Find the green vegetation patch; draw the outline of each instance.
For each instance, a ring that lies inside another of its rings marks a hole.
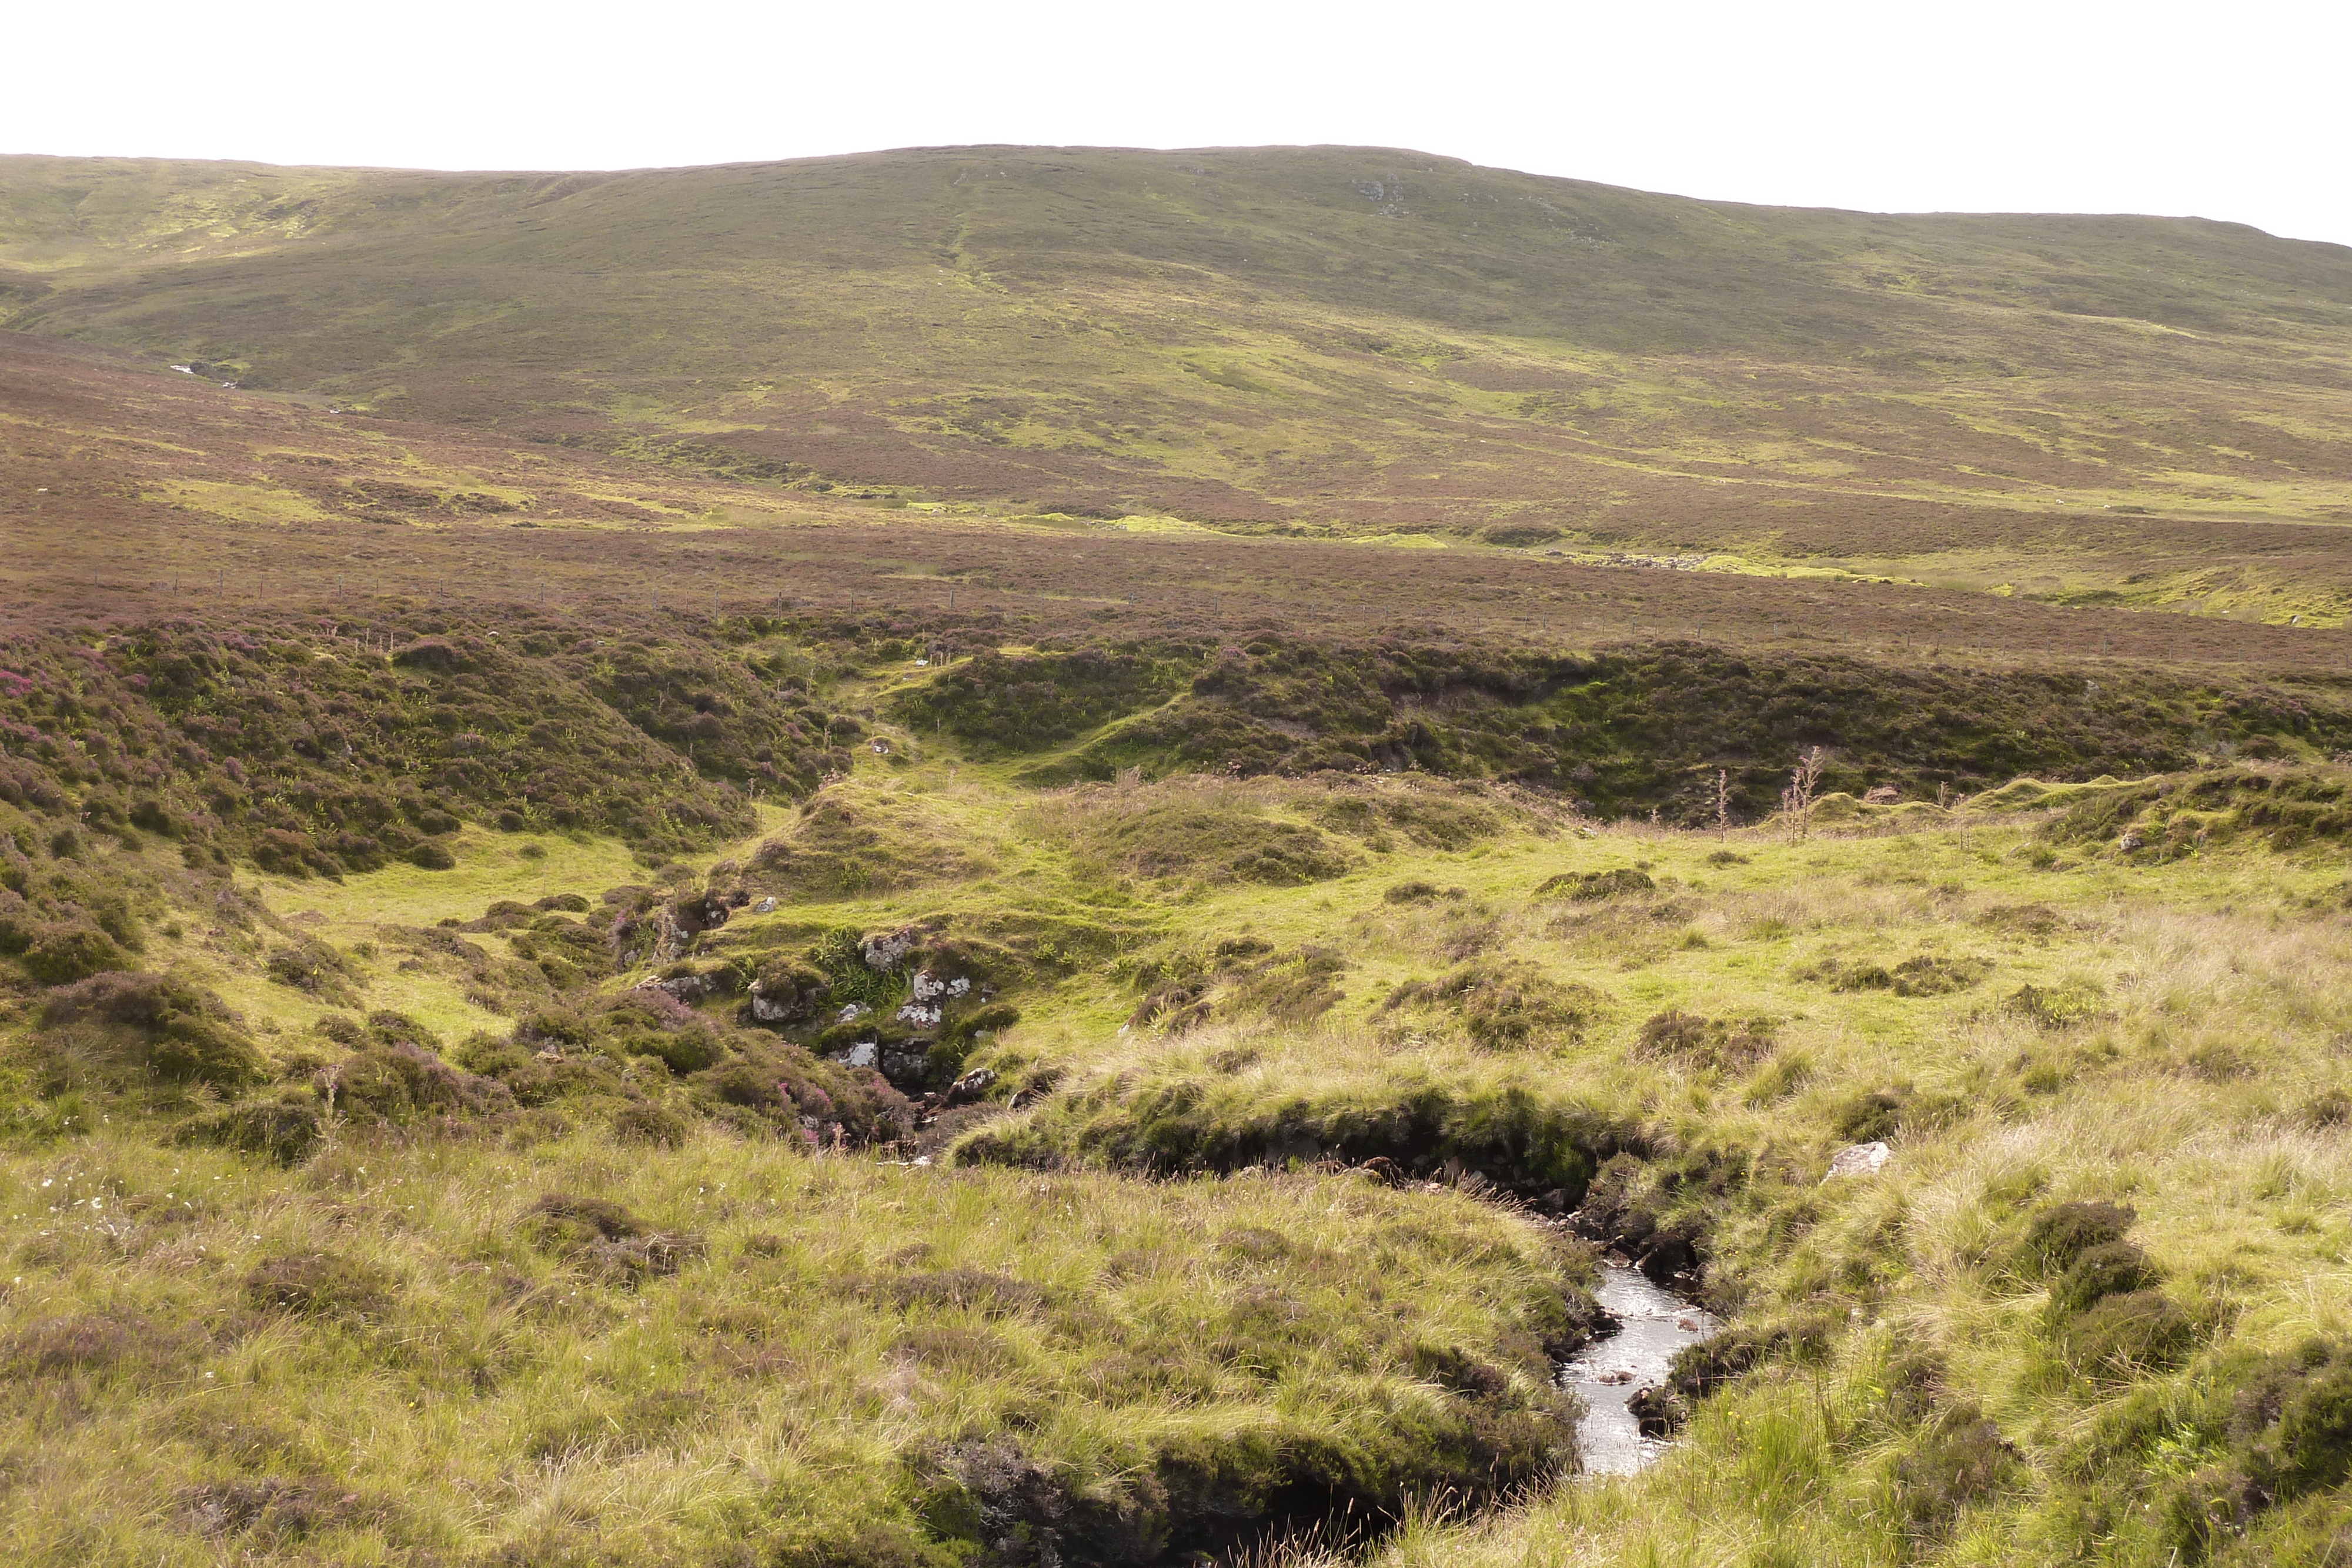
[[[1360,645],[1265,636],[1209,653],[1180,646],[1100,653],[1096,682],[1139,681],[1129,716],[1031,776],[1038,783],[1210,770],[1239,775],[1416,771],[1449,777],[1525,780],[1569,792],[1603,815],[1654,808],[1685,824],[1713,821],[1721,770],[1731,811],[1749,821],[1773,810],[1795,759],[1818,745],[1828,759],[1817,786],[1822,796],[1931,800],[1942,790],[1973,791],[2031,774],[2057,780],[2184,768],[2218,745],[2269,754],[2352,746],[2352,712],[2310,694],[2193,683],[2151,674],[2093,685],[2065,673],[1881,664],[1836,654],[1745,653],[1682,642],[1570,656],[1389,641]],[[964,666],[898,698],[910,718],[931,699],[978,716],[1041,683],[1014,660]],[[1061,747],[1112,711],[1085,696],[1050,723],[1013,717],[992,729],[973,719],[973,744],[992,757]],[[1163,699],[1174,673],[1190,669],[1190,680]],[[1057,668],[1081,653],[1053,654]]]
[[[2188,776],[2160,778],[2076,802],[2043,830],[2053,842],[2107,846],[2115,854],[2145,862],[2180,859],[2209,846],[2251,838],[2279,852],[2341,844],[2352,832],[2352,770],[2338,767],[2241,767]]]
[[[0,1155],[0,1183],[46,1199],[10,1236],[18,1285],[0,1305],[0,1420],[12,1450],[49,1456],[0,1506],[34,1561],[90,1560],[81,1525],[93,1486],[116,1498],[108,1548],[142,1562],[184,1550],[189,1536],[321,1560],[432,1553],[493,1561],[705,1561],[752,1550],[766,1563],[940,1564],[997,1559],[1005,1538],[1065,1560],[1140,1565],[1234,1544],[1300,1511],[1378,1521],[1443,1489],[1473,1500],[1543,1480],[1574,1460],[1572,1410],[1550,1385],[1549,1358],[1591,1325],[1581,1267],[1534,1230],[1465,1199],[1276,1177],[1160,1186],[1089,1175],[910,1170],[717,1139],[691,1141],[663,1163],[615,1162],[597,1138],[513,1149],[449,1144],[339,1153],[303,1176],[110,1138],[71,1156]],[[673,1505],[577,1517],[556,1502],[581,1488],[656,1488]]]
[[[1401,985],[1381,1003],[1381,1011],[1451,1015],[1473,1043],[1486,1050],[1556,1049],[1578,1041],[1606,1009],[1606,998],[1592,988],[1577,981],[1559,979],[1523,961],[1467,964],[1439,978]]]
[[[1326,881],[1346,874],[1357,862],[1348,844],[1311,822],[1297,820],[1245,787],[1204,781],[1136,790],[1090,789],[1076,791],[1035,808],[1035,824],[1064,840],[1080,862],[1099,875],[1286,886]]]
[[[984,652],[893,696],[891,716],[919,734],[950,732],[975,757],[999,758],[1047,749],[1160,701],[1182,687],[1190,662],[1181,653],[1116,647],[1017,655]]]

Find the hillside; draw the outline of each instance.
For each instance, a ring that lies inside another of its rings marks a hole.
[[[2337,549],[2309,528],[2352,519],[2352,252],[2207,222],[2123,218],[1889,216],[1706,204],[1378,149],[1177,152],[973,148],[620,175],[459,175],[23,158],[0,161],[0,295],[10,328],[127,348],[255,389],[596,447],[661,454],[744,479],[1099,517],[1154,515],[1251,530],[1417,532],[1568,549],[1706,550],[1744,561],[1821,560],[1960,586],[2333,620],[2344,612]]]
[[[37,1568],[271,1563],[382,1568],[2343,1568],[2352,1550],[2352,254],[2210,223],[1894,216],[1731,208],[1348,148],[1164,153],[968,149],[617,175],[464,175],[0,159],[0,1536]]]

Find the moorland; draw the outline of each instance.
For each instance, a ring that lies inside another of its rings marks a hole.
[[[633,175],[448,175],[110,161],[0,159],[0,1509],[26,1562],[920,1564],[1243,1561],[1534,1563],[2342,1563],[2352,1551],[2352,636],[2344,623],[2348,253],[2192,220],[1875,216],[1703,204],[1384,152],[967,149]],[[1640,1402],[1666,1450],[1639,1475],[1583,1477],[1561,1359],[1612,1331],[1595,1286],[1633,1266],[1723,1318]]]

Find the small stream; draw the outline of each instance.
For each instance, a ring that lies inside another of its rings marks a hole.
[[[1681,1349],[1712,1336],[1721,1325],[1711,1313],[1650,1281],[1633,1267],[1604,1262],[1596,1293],[1601,1306],[1620,1324],[1616,1331],[1594,1341],[1559,1366],[1559,1382],[1581,1396],[1588,1408],[1578,1427],[1585,1474],[1629,1475],[1644,1469],[1666,1450],[1667,1441],[1643,1436],[1627,1403],[1641,1390],[1664,1384],[1671,1359]]]

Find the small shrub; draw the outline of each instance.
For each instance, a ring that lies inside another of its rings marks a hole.
[[[606,1200],[551,1193],[537,1200],[525,1216],[525,1225],[543,1244],[561,1249],[574,1249],[600,1242],[624,1240],[653,1233],[652,1226],[625,1207]]]
[[[2014,1253],[2019,1270],[2031,1278],[2044,1279],[2062,1274],[2092,1249],[2120,1241],[2136,1219],[2136,1212],[2128,1207],[2104,1201],[2079,1201],[2056,1204],[2036,1213],[2029,1222]]]
[[[230,1087],[259,1082],[268,1076],[268,1064],[215,995],[177,977],[110,971],[88,977],[69,988],[53,992],[44,1003],[43,1019],[53,1025],[86,1019],[132,1030],[141,1041],[141,1064],[164,1079]]]
[[[1906,1085],[1855,1093],[1839,1104],[1832,1115],[1832,1128],[1838,1136],[1849,1143],[1870,1143],[1894,1138],[1902,1127],[1904,1113],[1914,1094]]]
[[[130,1313],[95,1312],[60,1315],[37,1320],[0,1338],[0,1376],[37,1377],[115,1370],[153,1371],[184,1360],[194,1347],[189,1333]]]
[[[247,1300],[257,1308],[310,1317],[357,1319],[381,1315],[391,1304],[393,1280],[384,1270],[363,1261],[327,1251],[303,1251],[265,1260],[247,1274],[243,1286]]]
[[[675,1274],[688,1261],[704,1253],[704,1239],[689,1233],[658,1231],[639,1217],[610,1201],[561,1194],[547,1194],[534,1203],[523,1217],[523,1231],[538,1244],[583,1264],[610,1283],[633,1284],[646,1278]]]
[[[1436,980],[1402,985],[1382,1003],[1383,1013],[1409,1007],[1450,1007],[1457,1012],[1465,1030],[1476,1044],[1492,1049],[1517,1048],[1546,1038],[1578,1039],[1601,1013],[1604,1001],[1597,991],[1576,981],[1556,981],[1528,964],[1469,965]]]
[[[2232,1423],[2242,1436],[2257,1476],[2281,1495],[2289,1497],[2337,1487],[2352,1475],[2352,1363],[2342,1354],[2314,1344],[2289,1357],[2278,1358],[2239,1394]]]
[[[244,1534],[270,1544],[304,1540],[317,1533],[380,1521],[387,1511],[363,1501],[361,1493],[328,1476],[307,1476],[289,1479],[278,1477],[217,1481],[184,1489],[179,1499],[194,1524],[206,1535]]]
[[[132,962],[116,941],[96,926],[75,922],[58,922],[41,925],[34,931],[21,960],[30,977],[45,985],[64,986],[102,972],[130,970]]]
[[[2177,1483],[2166,1494],[2162,1519],[2164,1540],[2176,1549],[2173,1559],[2179,1562],[2184,1549],[2189,1562],[2203,1562],[2221,1542],[2243,1535],[2259,1513],[2273,1500],[2272,1494],[2253,1481],[2237,1463],[2205,1465]]]
[[[742,1022],[779,1027],[804,1022],[819,1015],[833,997],[832,982],[824,972],[809,964],[781,955],[766,958],[757,970],[739,1015]]]
[[[616,1112],[612,1124],[614,1137],[624,1144],[639,1144],[668,1148],[682,1146],[690,1135],[690,1127],[685,1119],[665,1106],[654,1102],[634,1102]]]
[[[314,1097],[296,1090],[277,1100],[254,1101],[214,1110],[184,1124],[173,1134],[176,1142],[206,1144],[266,1155],[283,1167],[299,1164],[314,1151],[322,1136],[322,1118]]]
[[[1817,1363],[1827,1354],[1838,1324],[1827,1317],[1804,1315],[1779,1322],[1734,1324],[1701,1343],[1685,1346],[1671,1361],[1664,1386],[1686,1401],[1696,1401],[1769,1360],[1786,1360],[1801,1364]]]
[[[349,995],[341,982],[350,973],[348,963],[327,944],[305,938],[294,946],[281,948],[268,955],[264,967],[266,974],[277,983],[316,994],[323,993],[331,999],[348,1001]]]
[[[2305,1102],[2296,1113],[2297,1119],[2305,1125],[2317,1131],[2336,1131],[2352,1122],[2352,1094],[2338,1089],[2323,1092]]]
[[[2149,1289],[2105,1297],[2067,1322],[2057,1336],[2063,1355],[2076,1370],[2111,1376],[2130,1376],[2145,1371],[2165,1369],[2180,1364],[2194,1347],[2194,1325],[2184,1312],[2160,1291]]]
[[[1620,867],[1603,871],[1559,873],[1547,880],[1536,889],[1536,897],[1559,897],[1579,902],[1597,902],[1615,898],[1654,893],[1657,884],[1646,872],[1632,867]]]
[[[707,1029],[691,1027],[672,1030],[646,1030],[631,1032],[620,1041],[628,1054],[658,1059],[674,1073],[683,1075],[706,1070],[724,1059],[727,1050],[718,1035]]]
[[[1638,1047],[1644,1054],[1704,1070],[1730,1071],[1749,1068],[1770,1054],[1774,1047],[1772,1021],[1762,1017],[1743,1020],[1713,1019],[1671,1009],[1644,1021],[1638,1037]]]
[[[940,1271],[909,1274],[882,1282],[877,1289],[904,1311],[921,1306],[954,1308],[993,1318],[1037,1311],[1046,1304],[1046,1293],[1039,1287],[1004,1274],[970,1268],[961,1268]]]
[[[2117,1240],[2091,1247],[2075,1259],[2052,1287],[2049,1308],[2054,1321],[2084,1312],[2105,1297],[2151,1289],[2160,1283],[2161,1275],[2145,1253],[2131,1242]]]
[[[1915,1534],[1941,1535],[1963,1508],[2004,1488],[2021,1469],[2016,1451],[1976,1405],[1969,1402],[1946,1410],[1910,1446],[1895,1463],[1893,1478],[1904,1517]]]
[[[444,871],[453,869],[457,863],[456,856],[446,845],[435,839],[428,838],[419,841],[404,856],[411,864],[426,871]]]
[[[1826,982],[1836,991],[1885,990],[1901,997],[1913,998],[1943,995],[1965,989],[1980,980],[1990,967],[1978,960],[1917,954],[1891,967],[1866,961],[1844,963],[1828,960],[1799,971],[1799,977]]]
[[[949,1325],[911,1326],[901,1332],[892,1343],[893,1353],[906,1359],[948,1371],[985,1377],[1002,1375],[1018,1363],[1013,1349],[1001,1335],[982,1329]]]
[[[2105,1001],[2104,993],[2095,986],[2082,984],[2046,988],[2029,983],[2021,986],[2005,999],[2004,1008],[2040,1028],[2055,1030],[2074,1027],[2096,1016]]]
[[[346,1115],[401,1126],[429,1116],[458,1117],[506,1108],[511,1096],[502,1084],[450,1068],[435,1051],[404,1040],[388,1045],[372,1044],[327,1070],[325,1088],[332,1092],[335,1105]]]
[[[1311,1021],[1343,999],[1336,981],[1346,971],[1345,960],[1330,949],[1310,946],[1246,968],[1233,977],[1228,994],[1220,1010],[1259,1015],[1276,1021],[1296,1025]]]
[[[1769,1062],[1753,1076],[1742,1089],[1742,1103],[1753,1107],[1773,1103],[1785,1099],[1803,1087],[1813,1076],[1813,1063],[1807,1054],[1801,1051],[1780,1056]]]

